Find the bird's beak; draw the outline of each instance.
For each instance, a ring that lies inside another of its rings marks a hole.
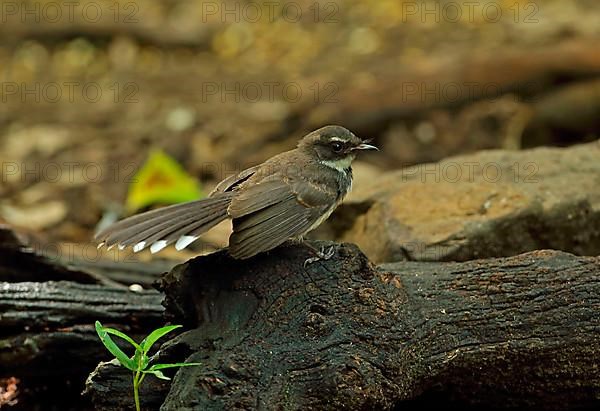
[[[355,146],[355,150],[379,150],[376,146],[369,144],[370,140],[367,140],[356,147]]]

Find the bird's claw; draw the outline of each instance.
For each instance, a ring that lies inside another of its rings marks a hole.
[[[309,265],[315,262],[322,260],[328,260],[335,255],[335,248],[334,246],[330,246],[329,248],[324,247],[319,250],[315,250],[316,254],[316,256],[308,258],[305,260],[304,265],[305,268]]]
[[[335,252],[335,248],[334,246],[330,246],[327,250],[324,246],[322,253],[322,259],[327,260],[328,260],[334,256]]]

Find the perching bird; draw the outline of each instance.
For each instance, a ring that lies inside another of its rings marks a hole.
[[[207,198],[157,209],[127,218],[114,224],[96,235],[96,240],[109,247],[117,245],[122,249],[131,245],[136,253],[149,246],[153,254],[174,243],[177,250],[184,249],[202,234],[227,218],[232,218],[233,231],[229,238],[229,254],[237,259],[245,259],[274,248],[291,239],[299,239],[325,221],[352,187],[352,163],[358,151],[378,149],[341,126],[326,126],[308,134],[299,141],[297,148],[277,155],[259,165],[247,169],[220,182]],[[319,258],[331,257],[320,251],[316,251]]]

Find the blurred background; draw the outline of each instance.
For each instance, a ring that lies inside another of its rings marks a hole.
[[[356,191],[384,171],[483,149],[500,148],[515,150],[542,145],[563,146],[597,139],[600,128],[600,4],[597,0],[491,1],[310,0],[274,1],[215,0],[88,0],[70,1],[0,1],[0,158],[2,163],[0,193],[0,219],[36,247],[61,257],[95,259],[96,248],[89,241],[100,221],[105,223],[164,201],[148,199],[126,206],[141,177],[136,173],[155,151],[168,156],[137,188],[143,194],[155,185],[168,185],[185,173],[196,182],[198,195],[207,194],[217,181],[293,146],[301,135],[325,124],[339,124],[375,141],[382,151],[364,156],[356,166]],[[196,252],[225,245],[229,229],[225,225],[208,235],[196,249],[182,254],[167,249],[159,257],[181,260]],[[129,255],[126,251],[113,250],[120,261]]]

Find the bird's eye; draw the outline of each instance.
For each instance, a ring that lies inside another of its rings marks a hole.
[[[334,152],[338,153],[342,151],[343,147],[343,145],[339,142],[334,141],[334,142],[331,143],[331,146]]]

